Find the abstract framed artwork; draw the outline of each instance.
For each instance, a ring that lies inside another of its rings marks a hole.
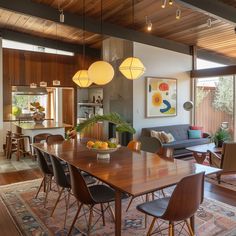
[[[177,114],[177,79],[167,78],[150,77],[146,77],[146,117],[161,117],[176,116]]]

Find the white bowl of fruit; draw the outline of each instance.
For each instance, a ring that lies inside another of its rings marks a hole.
[[[103,142],[105,141],[88,141],[87,144],[87,148],[92,151],[97,153],[97,158],[100,159],[105,159],[110,158],[110,153],[117,151],[117,149],[121,146],[114,143],[113,143],[109,141]]]

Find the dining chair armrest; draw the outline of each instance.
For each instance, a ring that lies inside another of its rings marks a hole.
[[[209,160],[210,165],[214,167],[220,168],[221,164],[221,155],[219,153],[213,152],[209,150],[210,155],[208,156],[210,157]]]

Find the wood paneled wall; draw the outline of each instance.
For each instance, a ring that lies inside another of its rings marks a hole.
[[[18,85],[25,86],[30,85],[30,83],[36,83],[39,85],[39,81],[46,81],[48,84],[48,86],[52,86],[52,80],[60,80],[62,87],[77,87],[72,81],[72,77],[77,70],[81,68],[83,59],[82,55],[68,56],[64,56],[60,55],[43,53],[9,49],[3,49],[3,84],[4,90],[3,94],[4,114],[4,120],[9,120],[9,115],[11,112],[11,85]],[[92,58],[89,56],[85,56],[85,66],[86,68],[93,62],[99,58]],[[75,91],[75,98],[76,96],[76,89]],[[75,110],[75,114],[77,114]]]

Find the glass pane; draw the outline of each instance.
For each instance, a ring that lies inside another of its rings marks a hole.
[[[196,125],[202,126],[206,132],[208,132],[212,134],[215,133],[218,128],[223,126],[229,130],[233,138],[234,126],[234,108],[233,104],[234,100],[234,76],[223,76],[221,77],[201,78],[196,80],[196,102],[195,104],[196,108],[195,117],[195,121]]]

